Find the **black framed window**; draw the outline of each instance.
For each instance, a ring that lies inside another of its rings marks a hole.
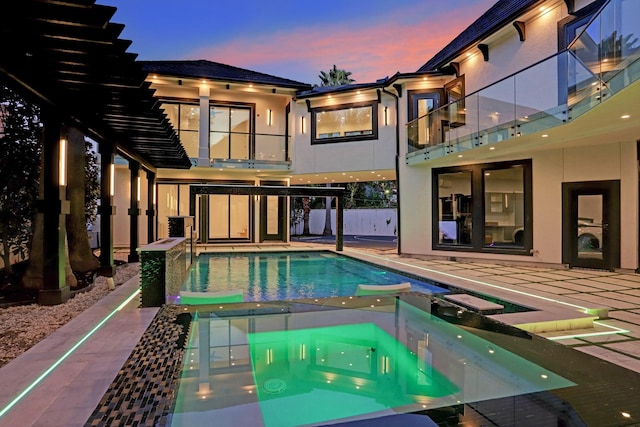
[[[209,156],[213,159],[239,159],[246,160],[252,158],[252,135],[254,110],[252,105],[229,105],[211,104],[209,110]]]
[[[179,136],[181,142],[190,158],[198,158],[199,146],[200,106],[196,103],[164,102],[163,107],[168,118]]]
[[[529,255],[532,247],[532,176],[530,160],[469,165],[437,169],[433,169],[433,248],[437,249],[482,252],[509,253]]]
[[[352,141],[357,140],[369,140],[378,138],[378,107],[377,100],[365,103],[343,104],[338,106],[322,107],[312,109],[311,114],[311,144],[335,143]]]

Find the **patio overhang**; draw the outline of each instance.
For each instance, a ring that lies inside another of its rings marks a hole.
[[[162,168],[189,169],[191,163],[177,135],[145,79],[146,74],[135,60],[137,55],[126,51],[132,42],[117,38],[125,26],[109,22],[117,8],[94,4],[96,0],[23,0],[18,2],[3,2],[0,6],[0,78],[33,102],[54,111],[65,124],[76,127],[98,142],[109,141],[124,155],[139,162],[149,169]]]

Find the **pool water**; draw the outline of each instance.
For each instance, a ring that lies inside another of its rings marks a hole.
[[[341,422],[385,417],[405,413],[421,413],[427,421],[439,411],[457,417],[467,412],[478,425],[484,422],[479,412],[514,415],[521,413],[519,406],[524,402],[528,412],[522,412],[523,420],[535,413],[537,425],[557,425],[564,409],[557,415],[549,412],[546,391],[574,387],[575,383],[478,335],[471,330],[448,322],[427,312],[429,303],[422,308],[392,297],[369,300],[361,306],[342,309],[318,307],[316,311],[299,312],[292,308],[286,313],[237,316],[234,312],[198,312],[192,324],[173,413],[170,418],[170,426],[212,425],[221,426],[283,427],[326,425]],[[335,298],[338,307],[342,298]]]
[[[412,290],[430,294],[448,293],[448,290],[423,281],[388,270],[348,257],[329,252],[290,252],[258,253],[209,254],[200,254],[196,260],[182,289],[188,292],[231,293],[224,302],[238,302],[233,300],[233,291],[242,290],[241,301],[269,301],[356,295],[357,285],[390,285],[409,282]]]

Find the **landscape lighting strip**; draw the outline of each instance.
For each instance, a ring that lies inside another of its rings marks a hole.
[[[1,410],[0,411],[0,418],[8,412],[51,373],[98,330],[112,317],[119,311],[122,309],[140,293],[140,289],[136,289],[136,291],[110,313],[92,329],[88,332],[73,346],[28,386]]]

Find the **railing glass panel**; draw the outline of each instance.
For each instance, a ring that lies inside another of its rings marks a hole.
[[[444,106],[407,124],[408,144],[407,148],[408,158],[424,154],[426,159],[474,148],[480,145],[495,143],[557,126],[574,119],[640,78],[640,19],[640,2],[635,0],[610,0],[592,20],[566,51],[561,52],[455,102]]]

